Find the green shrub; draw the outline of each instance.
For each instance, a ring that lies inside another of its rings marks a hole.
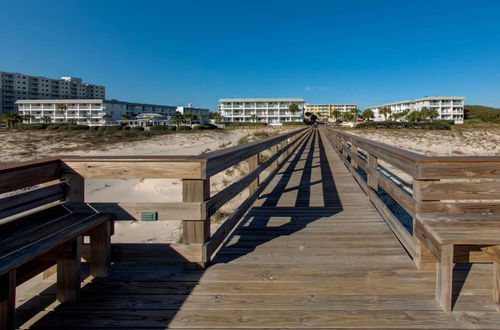
[[[215,129],[219,128],[215,125],[211,124],[201,124],[196,126],[192,129],[198,130]]]
[[[303,122],[283,122],[282,125],[285,126],[290,126],[305,125],[305,123]]]
[[[176,126],[158,125],[154,125],[156,126],[151,126],[150,129],[152,131],[174,131],[176,130]]]
[[[121,131],[122,130],[122,126],[99,126],[98,131],[102,131],[111,132]]]
[[[244,126],[266,126],[267,124],[268,123],[258,122],[228,122],[224,124],[227,126],[237,127]]]
[[[85,125],[68,125],[67,128],[67,130],[89,130],[89,126]]]
[[[377,129],[381,128],[382,129],[399,129],[403,128],[414,129],[422,129],[445,130],[450,129],[451,125],[444,121],[438,121],[416,122],[406,122],[386,121],[382,121],[378,122],[374,121],[369,121],[356,125],[356,128],[361,129],[370,129],[372,128]]]
[[[492,122],[496,120],[500,120],[500,109],[496,108],[478,105],[465,105],[464,111],[465,113],[465,119],[479,119],[485,122]]]
[[[59,128],[59,127],[63,126],[67,126],[67,124],[65,123],[52,123],[54,124],[49,124],[46,128],[49,130],[58,130]]]
[[[464,120],[464,124],[475,124],[482,123],[484,122],[480,119],[478,118],[474,118],[472,119],[466,119]]]
[[[189,126],[181,126],[177,127],[177,129],[178,131],[185,130],[183,131],[187,130],[191,130],[191,127]]]
[[[99,126],[91,126],[90,125],[89,130],[93,131],[97,131],[99,128]]]
[[[16,127],[19,129],[22,130],[42,130],[47,128],[47,125],[42,123],[34,123],[30,124],[22,124]]]
[[[135,127],[131,127],[130,130],[133,131],[144,131],[144,127],[140,126],[133,126]]]

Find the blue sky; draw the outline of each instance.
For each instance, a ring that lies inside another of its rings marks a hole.
[[[361,108],[376,104],[428,95],[464,95],[468,104],[500,105],[500,1],[451,1],[361,0],[356,1],[242,0],[115,1],[97,0],[75,1],[18,1],[3,1],[0,13],[0,70],[56,77],[70,74],[107,87],[107,98],[150,103],[181,105],[189,103],[215,109],[219,97],[302,97],[312,103],[356,103]]]

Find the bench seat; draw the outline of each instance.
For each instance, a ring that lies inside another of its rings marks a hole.
[[[500,214],[481,214],[477,213],[453,214],[417,213],[414,231],[415,237],[432,253],[437,260],[436,281],[436,298],[443,310],[449,312],[452,308],[452,294],[453,268],[458,252],[467,249],[483,250],[488,261],[494,263],[493,282],[493,298],[499,304],[500,288],[500,277],[498,263],[500,259],[500,248]]]
[[[2,292],[0,310],[3,319],[2,328],[11,328],[13,324],[13,316],[15,305],[15,288],[30,278],[50,267],[57,264],[57,299],[62,302],[67,301],[72,301],[78,298],[80,287],[80,272],[81,246],[83,242],[83,236],[90,236],[90,258],[91,274],[95,277],[104,277],[108,275],[110,262],[110,241],[112,221],[112,215],[98,213],[85,204],[71,205],[60,204],[23,217],[0,224],[0,288]],[[4,320],[9,317],[9,321]]]

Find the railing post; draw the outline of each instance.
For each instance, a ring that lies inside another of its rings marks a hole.
[[[428,249],[421,243],[419,239],[415,237],[416,214],[420,212],[425,201],[422,200],[421,191],[422,186],[423,182],[432,181],[440,181],[438,180],[421,180],[413,179],[413,197],[415,201],[415,215],[413,218],[413,237],[415,238],[416,246],[416,254],[414,257],[414,263],[418,269],[425,269],[434,268],[436,264],[436,259]]]
[[[367,183],[369,187],[371,187],[376,193],[378,190],[378,176],[377,172],[378,162],[378,158],[369,153],[368,154],[368,160],[367,158],[368,167],[369,171],[367,171]]]
[[[66,202],[81,203],[85,203],[85,182],[84,177],[77,173],[62,174],[62,179],[68,183],[69,187],[66,197]]]
[[[12,270],[7,273],[0,275],[0,330],[14,329],[15,325],[15,308],[16,300],[15,296],[16,288],[16,270]]]
[[[259,154],[258,154],[251,156],[247,161],[249,168],[249,172],[251,172],[255,170],[258,166],[259,160]],[[260,181],[259,177],[251,183],[248,187],[249,191],[249,195],[252,195],[257,189],[259,185]]]
[[[278,151],[278,145],[276,144],[270,148],[271,155],[273,155],[277,153]],[[269,167],[271,171],[277,168],[278,164],[278,159],[276,159]]]
[[[351,142],[351,154],[357,156],[358,152],[358,148],[353,144]],[[351,156],[351,164],[354,169],[357,169],[358,167],[358,165],[353,156]]]
[[[187,219],[183,220],[183,244],[200,244],[200,251],[202,248],[202,244],[208,240],[210,236],[210,217],[206,217],[202,219]],[[204,202],[210,198],[210,179],[182,179],[183,187],[183,202]],[[206,264],[202,262],[187,262],[187,268],[199,268],[197,267],[205,268]]]

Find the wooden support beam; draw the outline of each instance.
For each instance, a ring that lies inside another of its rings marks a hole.
[[[16,288],[16,270],[12,270],[5,274],[0,275],[0,330],[7,330],[14,329],[15,325],[15,304],[16,300],[15,296]]]
[[[199,219],[194,220],[188,219],[183,220],[183,244],[204,243],[210,238],[210,217],[207,217],[201,220]],[[183,179],[183,202],[204,202],[210,198],[210,179],[201,180],[203,179]],[[207,264],[205,263],[197,263],[189,262],[185,265],[190,269],[200,267],[205,268]]]
[[[275,155],[278,151],[278,145],[275,145],[270,148],[271,156]],[[269,168],[271,171],[278,167],[278,159],[275,160],[269,167]]]
[[[249,168],[249,172],[251,172],[258,168],[258,162],[259,158],[258,154],[256,154],[248,159],[247,161]],[[259,178],[258,176],[256,180],[255,180],[248,186],[250,195],[254,193],[257,189],[259,185]]]
[[[351,151],[353,155],[357,156],[358,154],[358,149],[355,145],[351,144]],[[354,169],[356,169],[358,168],[358,164],[354,158],[355,157],[351,157],[351,164]]]
[[[67,249],[64,254],[60,255],[57,262],[57,288],[56,299],[60,302],[69,302],[74,301],[79,298],[80,288],[81,266],[81,252],[82,236],[79,236],[74,239],[68,244]]]
[[[79,203],[85,203],[85,180],[83,176],[75,172],[73,173],[67,173],[63,174],[61,178],[67,182],[69,186],[66,196],[66,201],[70,202]]]
[[[377,171],[378,162],[378,158],[371,154],[368,154],[368,160],[367,158],[369,171],[367,171],[368,178],[367,180],[368,186],[370,186],[373,190],[378,191],[378,175],[376,175]]]
[[[112,223],[109,221],[105,223],[95,227],[90,233],[90,263],[91,275],[96,278],[105,277],[109,275],[110,268],[111,252],[111,227]]]
[[[440,259],[438,262],[436,270],[437,274],[436,285],[436,299],[442,307],[443,311],[447,312],[451,312],[452,306],[452,294],[453,272],[453,247],[452,243],[447,245],[441,245],[441,252]]]

